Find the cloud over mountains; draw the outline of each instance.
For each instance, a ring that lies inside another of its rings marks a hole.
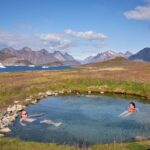
[[[4,30],[0,30],[0,48],[9,47],[13,47],[19,49],[27,45],[33,49],[36,50],[40,50],[38,49],[44,48],[48,49],[50,51],[65,51],[70,49],[73,47],[78,46],[76,45],[80,46],[82,42],[80,41],[86,41],[90,44],[92,45],[91,41],[98,41],[96,42],[102,41],[108,39],[108,36],[98,32],[90,31],[84,31],[86,32],[79,31],[81,32],[74,31],[70,29],[67,29],[61,32],[49,33],[43,33],[35,34],[29,35],[31,34],[26,34],[14,32],[9,32]]]
[[[103,33],[99,33],[92,31],[79,32],[71,30],[72,29],[69,29],[65,30],[65,33],[69,35],[82,38],[88,40],[104,40],[108,39],[108,36],[104,35]]]

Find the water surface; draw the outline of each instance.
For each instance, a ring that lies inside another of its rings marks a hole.
[[[31,66],[6,66],[6,68],[0,68],[0,72],[14,72],[29,71],[33,71],[48,70],[60,70],[69,69],[72,67],[68,66],[51,66],[47,68],[48,67],[44,68],[41,66],[29,67]]]
[[[18,137],[25,140],[43,142],[52,142],[60,144],[85,144],[89,145],[93,144],[108,143],[124,141],[128,141],[138,135],[143,136],[150,137],[150,116],[149,118],[150,110],[150,104],[144,104],[132,99],[127,99],[108,96],[59,96],[57,97],[49,97],[40,101],[40,102],[35,105],[30,106],[26,109],[30,114],[41,113],[42,111],[45,115],[36,119],[41,120],[46,119],[50,119],[56,122],[62,122],[62,125],[59,127],[55,127],[51,125],[41,124],[36,122],[34,123],[28,123],[26,127],[21,126],[18,118],[12,127],[12,132],[6,135],[12,137]],[[140,111],[128,117],[124,118],[120,118],[118,115],[125,110],[126,110],[130,101],[134,101]]]

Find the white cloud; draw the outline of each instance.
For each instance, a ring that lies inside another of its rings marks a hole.
[[[125,12],[124,14],[128,19],[141,20],[146,20],[150,21],[150,0],[147,0],[147,4],[144,6],[138,6],[133,10]]]
[[[104,35],[104,34],[91,31],[81,32],[74,31],[70,29],[66,29],[65,32],[65,34],[73,36],[82,38],[86,40],[104,40],[108,38],[108,36]]]
[[[66,50],[68,49],[74,45],[72,41],[68,39],[58,36],[60,35],[54,34],[41,34],[40,38],[43,42],[44,40],[44,45],[45,45],[51,50]]]
[[[41,34],[40,37],[41,40],[46,41],[54,41],[52,42],[60,41],[60,37],[58,35],[54,34]]]
[[[38,38],[40,37],[35,36],[31,36],[18,33],[5,31],[4,30],[0,30],[0,48],[11,47],[18,49],[19,49],[25,46],[28,46],[34,49],[38,49],[43,48],[43,45],[40,39]]]

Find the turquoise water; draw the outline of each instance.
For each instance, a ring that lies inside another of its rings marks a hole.
[[[21,126],[18,119],[11,128],[13,131],[6,136],[13,137],[18,137],[25,140],[43,142],[52,142],[60,144],[85,144],[87,145],[103,143],[108,143],[124,141],[129,141],[137,135],[149,137],[150,135],[150,104],[144,104],[132,99],[132,100],[115,97],[105,96],[59,96],[57,97],[49,97],[40,101],[40,102],[35,105],[32,105],[27,108],[29,114],[45,113],[46,114],[36,119],[39,120],[50,119],[56,122],[62,122],[62,125],[58,127],[55,127],[51,125],[44,124],[40,124],[38,121],[33,123],[28,123],[25,127]],[[119,117],[118,115],[125,110],[126,110],[130,101],[134,101],[138,107],[139,111],[128,117],[124,118]]]

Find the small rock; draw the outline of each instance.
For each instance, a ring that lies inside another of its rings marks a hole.
[[[35,100],[30,103],[35,104],[37,103],[37,100]]]
[[[44,98],[47,98],[49,96],[46,94],[45,93]]]
[[[16,107],[16,111],[20,111],[24,109],[24,106],[17,104]]]
[[[30,98],[26,98],[25,101],[27,102],[33,100]]]
[[[0,138],[5,136],[4,135],[4,134],[0,134]]]
[[[23,106],[19,104],[15,104],[12,106],[7,108],[7,111],[8,113],[13,112],[19,111],[23,110]]]
[[[101,90],[100,94],[104,94],[103,90],[102,92]]]
[[[15,104],[18,104],[20,102],[18,101],[14,101]]]
[[[8,107],[7,110],[7,112],[11,112],[12,111],[10,107]]]
[[[1,124],[1,128],[8,126],[10,123],[10,121],[8,117],[6,116],[5,115],[1,121],[2,123]]]
[[[52,91],[48,91],[45,93],[49,96],[55,95],[54,94],[54,92]]]
[[[7,114],[7,110],[4,110],[2,113],[3,117],[4,116]]]
[[[44,97],[44,95],[41,95],[40,98],[43,99]]]
[[[37,94],[40,96],[44,96],[44,93],[41,92]]]
[[[72,90],[70,89],[66,92],[68,93],[72,93]]]
[[[16,117],[15,113],[13,116],[9,116],[7,117],[10,123],[14,121],[15,121]]]
[[[58,96],[58,93],[54,93],[54,96]]]
[[[146,140],[147,138],[143,136],[136,136],[135,139],[135,141],[139,142],[142,141]]]
[[[5,133],[11,132],[11,129],[7,127],[5,128],[0,129],[0,132]]]
[[[31,99],[34,97],[31,95],[28,97]]]
[[[58,91],[59,94],[64,94],[64,93],[63,89],[62,91]]]
[[[78,96],[82,95],[80,93],[80,92],[77,91],[76,94]]]
[[[91,91],[89,89],[88,94],[91,94]]]
[[[15,112],[16,110],[16,104],[11,107],[10,108],[11,111],[9,112]]]

